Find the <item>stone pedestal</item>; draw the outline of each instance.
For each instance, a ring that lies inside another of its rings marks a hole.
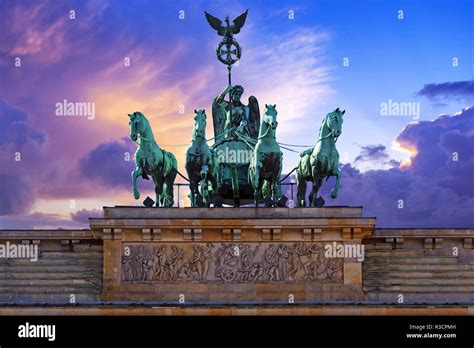
[[[301,301],[354,301],[363,300],[362,283],[362,263],[353,257],[329,255],[327,250],[338,249],[348,249],[361,245],[362,239],[370,237],[374,230],[375,218],[362,217],[362,207],[298,208],[180,208],[105,207],[103,219],[90,219],[91,228],[96,237],[102,237],[104,244],[103,300],[114,301],[148,301],[172,303],[239,303],[274,302],[291,303]]]

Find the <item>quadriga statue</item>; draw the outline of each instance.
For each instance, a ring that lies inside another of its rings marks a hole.
[[[207,117],[204,109],[195,110],[193,131],[191,144],[186,151],[186,161],[185,166],[189,180],[191,206],[194,207],[202,205],[208,207],[213,203],[216,197],[218,180],[217,179],[217,158],[214,151],[208,145],[206,139],[206,133]],[[209,184],[212,184],[212,190],[209,192]]]
[[[252,184],[254,189],[254,199],[255,207],[258,207],[260,199],[262,195],[262,189],[265,181],[267,183],[271,200],[273,206],[276,206],[277,197],[279,190],[279,182],[282,169],[282,165],[283,155],[276,140],[277,114],[276,105],[266,105],[264,113],[260,127],[258,139],[252,158],[249,169],[249,180]]]
[[[338,108],[327,114],[323,121],[319,130],[319,135],[316,144],[313,148],[301,153],[297,166],[296,172],[297,182],[297,198],[296,207],[306,207],[306,191],[307,181],[313,181],[313,188],[310,194],[310,206],[314,207],[318,206],[318,200],[317,195],[322,183],[322,180],[331,176],[336,176],[335,186],[331,192],[331,198],[336,199],[340,184],[341,172],[338,167],[339,161],[339,154],[335,146],[336,141],[342,132],[343,115],[346,113]]]
[[[136,169],[132,173],[132,187],[135,200],[140,198],[140,194],[138,190],[136,181],[139,176],[149,181],[148,175],[151,176],[154,184],[156,196],[156,206],[171,207],[174,205],[173,187],[177,172],[177,160],[173,154],[160,148],[156,142],[150,125],[145,115],[138,111],[127,115],[130,117],[130,138],[135,142],[137,142],[138,146],[135,156]]]

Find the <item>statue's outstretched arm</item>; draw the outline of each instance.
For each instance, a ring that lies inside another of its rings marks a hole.
[[[228,85],[221,93],[216,99],[216,101],[220,103],[221,102],[222,102],[227,94],[232,90],[232,86],[230,85]]]

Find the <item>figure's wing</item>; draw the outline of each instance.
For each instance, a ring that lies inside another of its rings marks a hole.
[[[233,27],[232,25],[233,31],[232,29],[233,34],[238,34],[243,26],[246,20],[247,14],[248,14],[248,10],[246,10],[246,11],[237,17],[233,20]]]
[[[248,103],[249,111],[249,118],[248,127],[250,135],[252,138],[257,139],[259,134],[260,122],[260,114],[258,102],[257,98],[254,96],[250,96],[249,99],[249,105]]]
[[[214,126],[214,138],[215,136],[214,143],[215,143],[223,139],[224,137],[224,133],[223,135],[226,116],[226,112],[225,107],[224,107],[215,101],[218,98],[214,98],[212,106],[213,128]]]
[[[216,30],[219,35],[223,36],[225,33],[225,29],[223,25],[222,26],[222,21],[215,17],[205,11],[204,11],[206,18],[211,27]]]

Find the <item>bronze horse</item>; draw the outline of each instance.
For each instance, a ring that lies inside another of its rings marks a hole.
[[[276,140],[276,130],[278,123],[276,119],[277,115],[276,105],[265,105],[265,112],[260,127],[259,135],[257,143],[255,147],[249,169],[249,179],[254,188],[254,199],[255,207],[259,207],[258,206],[264,183],[266,181],[269,189],[273,206],[276,206],[279,181],[282,169],[282,165],[283,155]]]
[[[336,199],[338,192],[342,173],[338,167],[339,161],[339,154],[335,145],[337,138],[341,135],[342,131],[343,116],[345,112],[337,108],[332,112],[328,113],[323,121],[319,131],[319,136],[316,144],[313,148],[301,153],[296,170],[297,184],[297,198],[296,207],[306,207],[306,191],[307,181],[313,181],[313,188],[310,197],[310,206],[314,207],[318,206],[318,200],[317,195],[322,183],[323,177],[329,178],[329,176],[336,176],[336,182],[331,194],[331,198]]]
[[[195,110],[192,142],[186,152],[186,163],[185,165],[189,181],[191,206],[194,207],[202,205],[209,207],[214,201],[217,191],[217,158],[206,142],[206,123],[207,117],[204,109]],[[211,193],[209,189],[209,183],[212,187]]]
[[[135,112],[128,115],[130,119],[130,138],[139,145],[135,155],[136,168],[132,173],[132,186],[135,199],[139,199],[140,195],[138,190],[136,181],[139,176],[149,181],[148,174],[152,177],[154,184],[156,196],[156,206],[172,207],[174,205],[173,190],[174,181],[177,174],[177,162],[175,156],[171,153],[160,148],[156,142],[150,125],[145,116],[140,112]]]

